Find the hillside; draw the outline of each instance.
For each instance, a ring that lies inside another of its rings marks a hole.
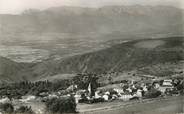
[[[155,39],[135,40],[131,41],[117,45],[115,45],[109,48],[94,52],[92,52],[80,55],[73,56],[69,58],[62,60],[54,60],[50,59],[45,61],[33,64],[17,63],[7,59],[0,57],[0,74],[1,80],[11,81],[32,80],[47,79],[51,79],[55,78],[62,79],[58,76],[64,76],[66,79],[67,77],[62,74],[67,74],[86,73],[84,72],[91,73],[95,73],[99,74],[112,71],[120,72],[136,70],[139,70],[144,73],[149,74],[154,74],[158,72],[157,76],[164,74],[165,72],[171,74],[179,70],[183,70],[182,65],[180,61],[184,60],[184,54],[183,47],[184,49],[183,41],[183,37],[173,37],[169,38]],[[178,68],[174,67],[178,65]]]
[[[2,57],[0,57],[0,82],[8,82],[17,81],[21,81],[24,79],[17,73],[24,71],[22,70],[28,69],[31,65],[30,63],[30,65],[22,63],[17,63],[6,58]]]
[[[81,55],[74,56],[61,61],[55,61],[49,60],[39,64],[34,67],[36,70],[32,71],[35,73],[40,75],[41,76],[45,76],[41,74],[46,74],[50,76],[52,75],[66,73],[80,73],[84,72],[95,73],[102,73],[110,71],[115,71],[119,72],[124,71],[130,71],[136,69],[140,69],[149,66],[162,64],[169,63],[176,63],[184,59],[183,52],[183,38],[181,37],[172,37],[174,38],[159,39],[141,40],[137,40],[128,42],[113,46],[110,48],[104,49],[96,52],[88,53]],[[139,46],[140,43],[143,43],[144,45]]]

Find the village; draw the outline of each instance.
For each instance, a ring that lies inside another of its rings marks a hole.
[[[75,106],[75,110],[77,106],[88,104],[93,104],[118,101],[124,102],[133,101],[140,101],[146,99],[158,98],[163,98],[169,96],[178,96],[183,95],[184,83],[183,77],[183,73],[179,75],[181,77],[161,78],[157,78],[153,76],[147,75],[142,75],[141,80],[137,81],[132,79],[128,80],[122,80],[114,82],[105,86],[103,86],[99,87],[99,85],[94,78],[89,78],[84,89],[82,89],[76,84],[72,84],[65,89],[51,92],[39,92],[37,95],[29,94],[28,93],[24,95],[19,98],[11,98],[8,96],[4,95],[0,97],[0,104],[4,104],[8,103],[14,105],[13,110],[20,110],[20,107],[25,106],[22,110],[29,110],[30,108],[31,112],[32,112],[40,114],[45,112],[46,110],[47,105],[45,106],[49,100],[53,99],[57,99],[64,98],[65,100],[68,98],[73,98],[74,102],[72,101],[76,107]],[[1,111],[3,114],[3,109],[0,109],[0,113]],[[40,104],[38,105],[34,106],[36,105],[34,104]],[[37,107],[39,106],[40,108]]]
[[[183,80],[175,79],[174,80],[170,79],[166,79],[164,80],[156,80],[151,83],[146,83],[133,81],[131,80],[127,80],[123,83],[117,84],[112,84],[111,87],[104,89],[106,88],[99,88],[95,90],[92,89],[94,89],[92,84],[90,82],[87,90],[79,90],[73,93],[76,103],[92,103],[103,102],[107,102],[115,100],[129,101],[130,100],[140,100],[148,98],[152,98],[168,96],[177,96],[183,93],[179,90],[183,87],[178,87],[183,84]],[[73,89],[77,89],[77,85],[73,86],[70,87]]]

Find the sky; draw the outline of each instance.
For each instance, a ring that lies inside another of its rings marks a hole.
[[[65,6],[74,6],[91,7],[100,7],[106,5],[133,5],[137,4],[142,5],[166,5],[173,6],[181,8],[184,8],[184,0],[0,0],[0,14],[18,14],[25,10],[30,9],[39,9],[41,10],[46,9],[50,7]]]

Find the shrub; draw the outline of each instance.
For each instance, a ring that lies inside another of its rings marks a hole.
[[[14,112],[14,108],[12,104],[10,103],[3,103],[5,104],[0,104],[0,110],[4,113],[8,113],[9,114]]]
[[[94,103],[105,102],[104,98],[95,98],[97,99],[93,99],[88,102],[90,103]]]
[[[21,106],[17,109],[16,110],[15,112],[19,114],[20,113],[30,114],[34,114],[34,113],[31,107],[25,106]]]
[[[148,98],[155,98],[161,95],[161,92],[155,89],[151,89],[150,91],[149,89],[149,92],[145,94],[145,97]]]
[[[73,97],[65,98],[67,97],[63,97],[59,98],[55,98],[49,99],[46,101],[46,107],[47,111],[48,111],[52,113],[61,113],[59,114],[64,113],[75,113],[76,111],[76,106],[75,99]]]

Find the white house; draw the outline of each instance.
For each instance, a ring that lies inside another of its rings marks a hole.
[[[109,100],[109,96],[106,94],[104,95],[103,96],[104,100],[107,101]]]
[[[172,80],[164,80],[162,85],[165,86],[172,86]]]
[[[162,93],[165,93],[166,91],[166,89],[173,89],[175,87],[171,86],[160,86],[159,89]]]
[[[130,94],[123,94],[118,98],[124,101],[127,101],[131,99],[132,98],[134,97]]]
[[[100,91],[96,91],[95,94],[95,98],[97,98],[97,99],[102,97],[99,95]]]
[[[9,103],[10,101],[10,99],[6,97],[1,99],[0,98],[0,103]]]
[[[142,96],[142,90],[138,89],[136,93],[137,97],[141,98]]]
[[[81,99],[81,95],[77,94],[75,95],[74,96],[76,104],[78,104],[80,99]]]
[[[21,98],[20,101],[25,102],[27,102],[32,101],[36,99],[36,96],[30,95],[26,96],[22,96],[22,100]]]

